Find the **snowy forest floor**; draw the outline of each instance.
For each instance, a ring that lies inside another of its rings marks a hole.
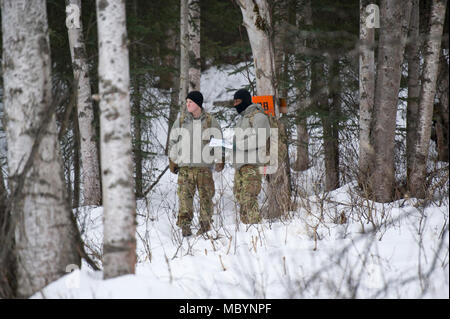
[[[437,198],[427,205],[418,205],[417,199],[404,199],[386,204],[375,203],[357,195],[355,182],[350,182],[335,191],[327,193],[314,189],[314,179],[323,174],[321,165],[312,166],[308,171],[292,174],[300,187],[302,196],[293,198],[299,206],[281,221],[264,220],[261,224],[249,226],[240,223],[232,191],[234,170],[228,163],[221,173],[214,173],[216,191],[214,199],[215,207],[213,229],[205,236],[182,237],[180,229],[175,225],[177,212],[177,176],[167,172],[145,200],[137,200],[137,261],[136,274],[103,281],[101,271],[95,271],[84,262],[80,270],[75,270],[49,285],[31,298],[277,298],[449,298],[449,213],[448,182],[446,196]],[[101,265],[103,207],[83,207],[75,211],[87,252]],[[245,83],[245,75],[227,76],[225,72],[210,73],[202,74],[202,86],[207,107],[214,101],[230,98],[225,90],[231,87],[238,88]],[[192,227],[193,233],[197,232],[199,204],[197,195],[194,202],[195,215]],[[167,158],[160,156],[152,164],[160,170],[167,166]],[[166,135],[161,133],[164,129],[161,123],[159,133],[162,145]]]
[[[272,223],[266,220],[260,225],[248,226],[238,223],[231,192],[232,169],[228,167],[223,175],[215,173],[216,187],[216,200],[219,206],[224,205],[220,214],[214,215],[214,229],[208,233],[210,238],[192,236],[184,239],[176,225],[176,176],[166,175],[159,189],[146,200],[138,200],[138,261],[136,274],[103,281],[101,271],[94,271],[86,264],[45,288],[36,298],[271,298],[449,298],[448,231],[448,203],[441,206],[431,206],[421,210],[414,207],[416,200],[401,200],[388,205],[366,202],[366,210],[357,205],[350,189],[355,185],[346,185],[329,194],[325,201],[314,196],[308,199],[309,208],[300,208],[286,220]],[[84,230],[83,237],[94,256],[101,256],[103,207],[86,207],[79,210],[80,227]],[[359,213],[371,210],[373,223],[364,222]],[[347,222],[343,224],[336,223],[336,212],[347,214]],[[197,215],[193,223],[193,231],[198,228]]]

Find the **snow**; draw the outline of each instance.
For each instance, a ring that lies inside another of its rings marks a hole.
[[[236,223],[236,215],[230,186],[232,181],[232,169],[227,167],[222,176],[215,172],[216,190],[215,201],[222,211],[214,216],[214,229],[208,233],[214,239],[192,236],[184,239],[175,225],[176,217],[175,175],[165,175],[160,182],[160,187],[145,200],[138,201],[138,262],[135,274],[102,281],[102,271],[94,271],[86,264],[43,289],[44,298],[151,298],[155,299],[188,298],[330,298],[449,298],[448,243],[448,202],[441,207],[431,206],[422,211],[414,207],[416,199],[403,200],[388,204],[366,203],[374,206],[374,221],[373,225],[360,221],[354,205],[364,200],[349,195],[354,185],[348,184],[331,193],[323,209],[323,222],[318,221],[320,200],[314,195],[309,198],[312,214],[304,207],[300,208],[287,220],[270,223],[267,219],[260,225],[249,227],[241,223]],[[79,219],[84,221],[83,237],[89,247],[101,255],[103,207],[87,207],[79,210]],[[345,224],[337,224],[332,221],[334,212],[345,211],[349,221]],[[197,214],[192,225],[194,232],[199,228]],[[436,259],[435,268],[427,279],[426,275]],[[37,293],[33,298],[43,298],[42,294]],[[376,224],[379,228],[375,233],[372,226]],[[438,248],[442,240],[443,248]]]
[[[183,298],[387,298],[449,298],[449,235],[448,231],[449,215],[448,182],[444,196],[436,194],[436,200],[423,206],[414,197],[386,204],[376,203],[366,200],[357,193],[355,182],[351,182],[330,193],[324,193],[315,184],[323,173],[320,161],[315,159],[315,165],[305,172],[293,173],[303,196],[297,199],[298,207],[281,221],[264,220],[261,224],[248,226],[238,222],[236,206],[232,191],[234,170],[228,163],[221,173],[213,172],[216,190],[214,200],[215,206],[213,229],[205,236],[182,237],[180,229],[175,225],[178,204],[176,192],[177,176],[167,172],[145,200],[137,200],[137,259],[136,274],[105,280],[101,271],[95,271],[83,261],[81,269],[72,271],[46,287],[31,298],[145,298],[160,299]],[[233,92],[227,92],[227,88],[236,89],[249,84],[245,74],[227,75],[233,67],[212,68],[203,72],[201,85],[207,111],[213,111],[213,101],[231,99]],[[102,251],[102,225],[103,207],[88,206],[75,211],[88,254],[99,264]],[[162,170],[168,164],[165,156],[156,156],[151,164]],[[192,227],[194,235],[198,228],[198,195],[194,202],[195,215]],[[159,125],[157,135],[163,143],[167,129]],[[347,221],[341,224],[339,220],[344,214]],[[448,169],[448,163],[441,163],[441,167]],[[225,136],[230,137],[230,131],[226,129]]]

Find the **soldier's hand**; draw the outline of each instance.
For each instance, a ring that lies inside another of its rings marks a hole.
[[[178,165],[173,162],[173,161],[169,159],[169,168],[172,173],[177,174],[179,169]]]
[[[224,168],[224,163],[216,163],[215,166],[215,171],[217,172],[221,172]]]

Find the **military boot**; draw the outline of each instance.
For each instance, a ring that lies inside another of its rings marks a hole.
[[[250,212],[248,215],[247,225],[248,224],[257,224],[261,223],[262,219],[259,213],[257,212]]]
[[[248,224],[249,222],[249,220],[246,212],[240,211],[240,219],[243,224]]]
[[[190,225],[186,224],[184,224],[181,226],[182,232],[182,236],[185,237],[191,236],[192,234],[191,230]]]
[[[202,235],[210,230],[211,228],[210,222],[208,222],[200,221],[200,227],[196,234],[197,236]]]

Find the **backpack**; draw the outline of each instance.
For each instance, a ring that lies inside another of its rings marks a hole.
[[[249,120],[251,126],[253,127],[254,116],[259,113],[262,113],[268,117],[270,128],[276,128],[278,131],[278,142],[277,140],[278,152],[277,163],[283,163],[286,158],[287,154],[287,137],[283,128],[283,126],[278,119],[270,114],[265,113],[262,109],[258,107],[258,108],[247,116]],[[268,141],[270,142],[266,144],[266,155],[269,156],[272,147],[276,147],[269,135]],[[265,174],[268,166],[264,166],[264,176]]]

